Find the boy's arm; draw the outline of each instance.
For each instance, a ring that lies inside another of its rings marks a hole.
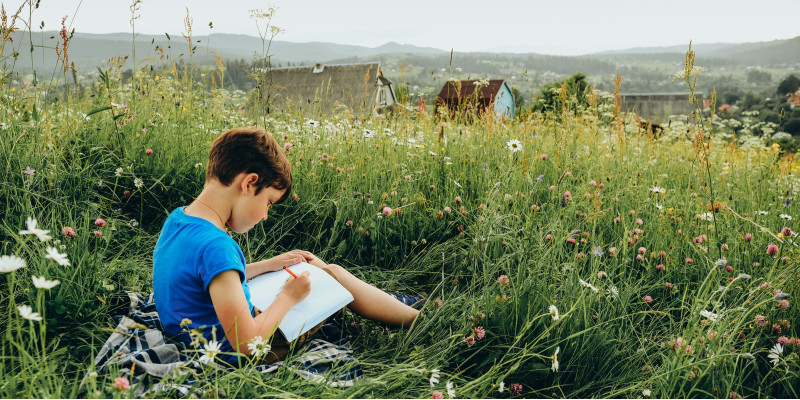
[[[292,306],[307,296],[310,289],[310,282],[307,271],[296,278],[292,278],[288,280],[272,305],[255,318],[251,316],[247,301],[243,291],[239,273],[233,269],[221,273],[212,279],[208,288],[217,316],[220,321],[226,336],[234,349],[245,354],[251,354],[247,345],[255,336],[269,337]]]
[[[282,268],[291,266],[303,262],[311,262],[317,258],[311,253],[307,251],[297,250],[293,250],[268,259],[252,263],[246,265],[245,274],[248,280],[263,273],[281,270]]]

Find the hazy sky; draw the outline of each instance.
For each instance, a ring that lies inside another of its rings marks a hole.
[[[349,0],[277,0],[273,2],[232,0],[221,1],[201,0],[142,0],[135,31],[147,34],[178,34],[185,31],[183,24],[187,6],[194,21],[194,36],[215,33],[238,33],[258,36],[255,21],[249,18],[248,10],[273,5],[278,8],[272,23],[286,31],[275,40],[302,42],[318,41],[374,47],[389,41],[458,51],[506,50],[558,54],[582,54],[606,50],[645,46],[686,45],[690,43],[749,42],[791,38],[800,35],[797,17],[800,13],[800,0],[547,0],[512,1],[440,0],[365,1]],[[41,21],[45,22],[45,30],[57,30],[64,15],[70,15],[66,23],[80,32],[91,33],[130,32],[131,0],[42,0],[39,9],[33,12],[32,24],[37,30]],[[9,14],[14,13],[23,1],[1,1]]]

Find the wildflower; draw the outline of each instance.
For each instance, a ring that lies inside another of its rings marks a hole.
[[[697,218],[701,220],[708,221],[712,221],[713,219],[713,214],[709,212],[708,212],[701,214],[697,215]]]
[[[778,301],[778,308],[782,309],[780,310],[782,311],[786,311],[789,307],[790,304],[789,301],[784,299],[785,300],[782,300]]]
[[[120,176],[121,176],[124,171],[122,167],[120,167],[115,170],[115,176],[119,177]]]
[[[49,234],[49,230],[43,230],[37,228],[37,220],[31,217],[27,217],[26,224],[28,229],[19,231],[19,234],[22,235],[31,234],[35,236],[41,241],[46,241],[51,239],[51,236]]]
[[[17,308],[19,313],[22,318],[32,321],[42,321],[42,316],[38,313],[33,311],[31,307],[27,305],[19,305]]]
[[[784,227],[781,231],[780,233],[784,235],[786,237],[788,237],[792,235],[792,232],[790,228],[786,227]]]
[[[438,391],[434,391],[432,395],[432,399],[443,399],[444,397],[442,392]]]
[[[485,331],[483,327],[477,326],[479,327],[474,328],[473,330],[473,334],[477,340],[482,340],[485,336]]]
[[[130,383],[127,377],[118,377],[114,379],[113,388],[120,391],[124,391],[129,389],[130,387]]]
[[[429,380],[431,387],[435,387],[435,384],[439,383],[440,374],[440,370],[436,369],[432,369],[434,370],[431,370],[431,376]]]
[[[656,202],[655,207],[659,210],[663,210],[663,206],[657,203]]]
[[[148,156],[153,154],[153,150],[151,149],[146,149],[145,152],[146,156],[147,154]]]
[[[73,228],[66,226],[64,226],[61,231],[61,234],[69,238],[73,238],[76,234],[76,233]]]
[[[704,310],[700,312],[700,315],[709,320],[712,322],[716,322],[719,318],[719,314],[713,313],[707,310]]]
[[[750,280],[751,278],[751,276],[747,274],[741,273],[738,276],[738,278],[745,282]]]
[[[28,165],[25,170],[21,171],[25,174],[29,176],[35,175],[34,174],[36,170],[31,168]]]
[[[549,312],[554,322],[560,319],[559,314],[559,312],[556,306],[554,305],[550,305],[549,308]]]
[[[767,215],[770,213],[767,211],[758,210],[757,213],[757,214],[762,215]]]
[[[545,238],[546,240],[546,242],[548,242],[552,241],[552,236],[551,234],[547,234]]]
[[[502,275],[498,277],[498,282],[502,285],[507,286],[505,285],[509,285],[510,281],[508,277],[506,275]]]
[[[443,210],[448,213],[448,214],[452,212],[452,210],[449,206],[445,206]]]
[[[250,355],[257,359],[267,355],[271,350],[271,346],[260,336],[256,336],[248,344],[248,348],[250,352]]]
[[[649,398],[651,395],[651,391],[649,389],[645,389],[642,391],[642,395]]]
[[[559,355],[560,349],[560,345],[555,351],[553,356],[552,357],[552,362],[551,369],[553,372],[557,372],[559,368],[558,353]]]
[[[665,266],[662,264],[658,264],[656,267],[657,270],[659,271],[663,271],[665,270]]]
[[[718,259],[715,263],[717,266],[722,267],[726,266],[727,262],[727,260],[725,259]]]
[[[387,217],[392,215],[392,209],[389,207],[387,206],[383,208],[382,213],[384,216],[388,216]]]
[[[597,275],[599,280],[607,276],[607,273],[604,271],[598,271]]]
[[[566,241],[571,244],[576,244],[576,240],[573,238],[568,238]]]
[[[59,253],[57,249],[52,247],[46,247],[46,254],[45,258],[50,259],[62,266],[69,266],[70,263],[67,257],[67,254],[63,253]]]
[[[521,384],[517,383],[512,383],[514,384],[509,385],[509,390],[512,394],[513,395],[518,395],[522,392],[523,388]]]
[[[692,258],[688,258],[688,256],[685,260],[685,261],[687,264],[691,264],[693,262]]]
[[[794,219],[793,218],[791,215],[785,214],[780,214],[779,217],[783,219],[790,220]]]
[[[664,286],[666,290],[670,290],[673,289],[674,286],[669,282],[666,282]]]
[[[499,393],[503,393],[505,389],[505,383],[502,381],[501,381],[498,387],[498,391]]]
[[[300,198],[298,194],[297,196],[297,193],[293,193],[292,195],[292,199],[296,202],[299,202]]]
[[[643,297],[643,301],[649,304],[653,302],[653,298],[651,296],[647,295]]]
[[[776,343],[773,348],[769,351],[768,357],[775,367],[779,363],[781,359],[780,358],[783,353],[783,347],[780,343]]]
[[[37,289],[48,290],[54,287],[60,283],[59,279],[50,281],[43,277],[32,276],[32,280],[34,285]]]
[[[650,192],[655,193],[665,193],[666,191],[666,189],[656,186],[652,186],[654,187],[650,188]]]
[[[766,251],[768,255],[774,255],[778,254],[779,250],[778,246],[777,246],[774,244],[769,244]]]
[[[215,357],[220,353],[221,348],[221,344],[216,341],[208,341],[204,346],[204,350],[201,350],[202,355],[199,361],[203,363],[210,363],[214,362]]]
[[[510,151],[515,152],[522,150],[522,146],[520,141],[517,139],[512,139],[507,142],[507,146]]]
[[[130,190],[126,190],[123,192],[123,196],[126,198],[129,198],[131,196],[131,192]]]
[[[548,157],[547,154],[542,154],[541,156],[541,160],[546,161]]]
[[[22,259],[16,256],[10,256],[4,255],[0,257],[0,273],[9,273],[17,270],[26,266],[26,262]]]
[[[461,200],[460,196],[456,196],[455,198],[455,202],[458,204],[461,204],[462,202],[462,198]]]
[[[600,257],[603,255],[603,251],[602,247],[598,246],[596,247],[594,247],[591,253],[592,255],[596,257]]]
[[[143,180],[139,178],[135,178],[134,180],[134,184],[137,189],[141,189],[143,185]]]
[[[450,381],[449,380],[446,384],[446,388],[449,398],[455,398],[456,396],[453,383]]]
[[[102,231],[98,230],[96,230],[92,233],[97,237],[102,236]]]
[[[596,293],[600,292],[598,291],[600,290],[587,282],[581,279],[579,279],[580,284],[585,287],[590,289]]]
[[[290,142],[286,142],[283,147],[286,154],[291,152],[293,148],[293,144]]]

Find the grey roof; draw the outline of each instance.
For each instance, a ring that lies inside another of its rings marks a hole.
[[[267,86],[270,92],[270,100],[275,108],[284,110],[299,107],[308,108],[312,104],[330,109],[340,104],[344,105],[351,111],[357,113],[370,112],[374,106],[378,77],[382,77],[379,63],[362,63],[360,64],[320,65],[315,66],[288,68],[275,68],[271,70],[267,80]]]

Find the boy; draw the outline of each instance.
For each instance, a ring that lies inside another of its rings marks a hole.
[[[300,262],[307,262],[325,270],[336,278],[353,295],[354,300],[348,307],[361,316],[396,326],[409,327],[418,315],[418,311],[379,289],[360,280],[340,266],[326,263],[307,251],[294,250],[269,259],[247,264],[240,248],[226,231],[226,226],[236,233],[244,233],[266,218],[271,205],[284,201],[292,189],[291,165],[283,150],[272,137],[263,130],[233,129],[220,136],[211,147],[204,189],[190,205],[174,210],[165,222],[154,251],[153,288],[157,310],[167,334],[182,342],[189,348],[197,348],[198,341],[187,332],[201,327],[207,342],[221,342],[220,352],[251,353],[248,344],[258,337],[268,338],[274,332],[273,348],[279,358],[284,357],[288,345],[275,329],[291,307],[305,298],[311,289],[307,272],[288,280],[272,305],[262,311],[251,305],[247,280],[261,274],[277,271]],[[217,356],[212,345],[209,356],[233,364],[237,361],[235,356]]]

